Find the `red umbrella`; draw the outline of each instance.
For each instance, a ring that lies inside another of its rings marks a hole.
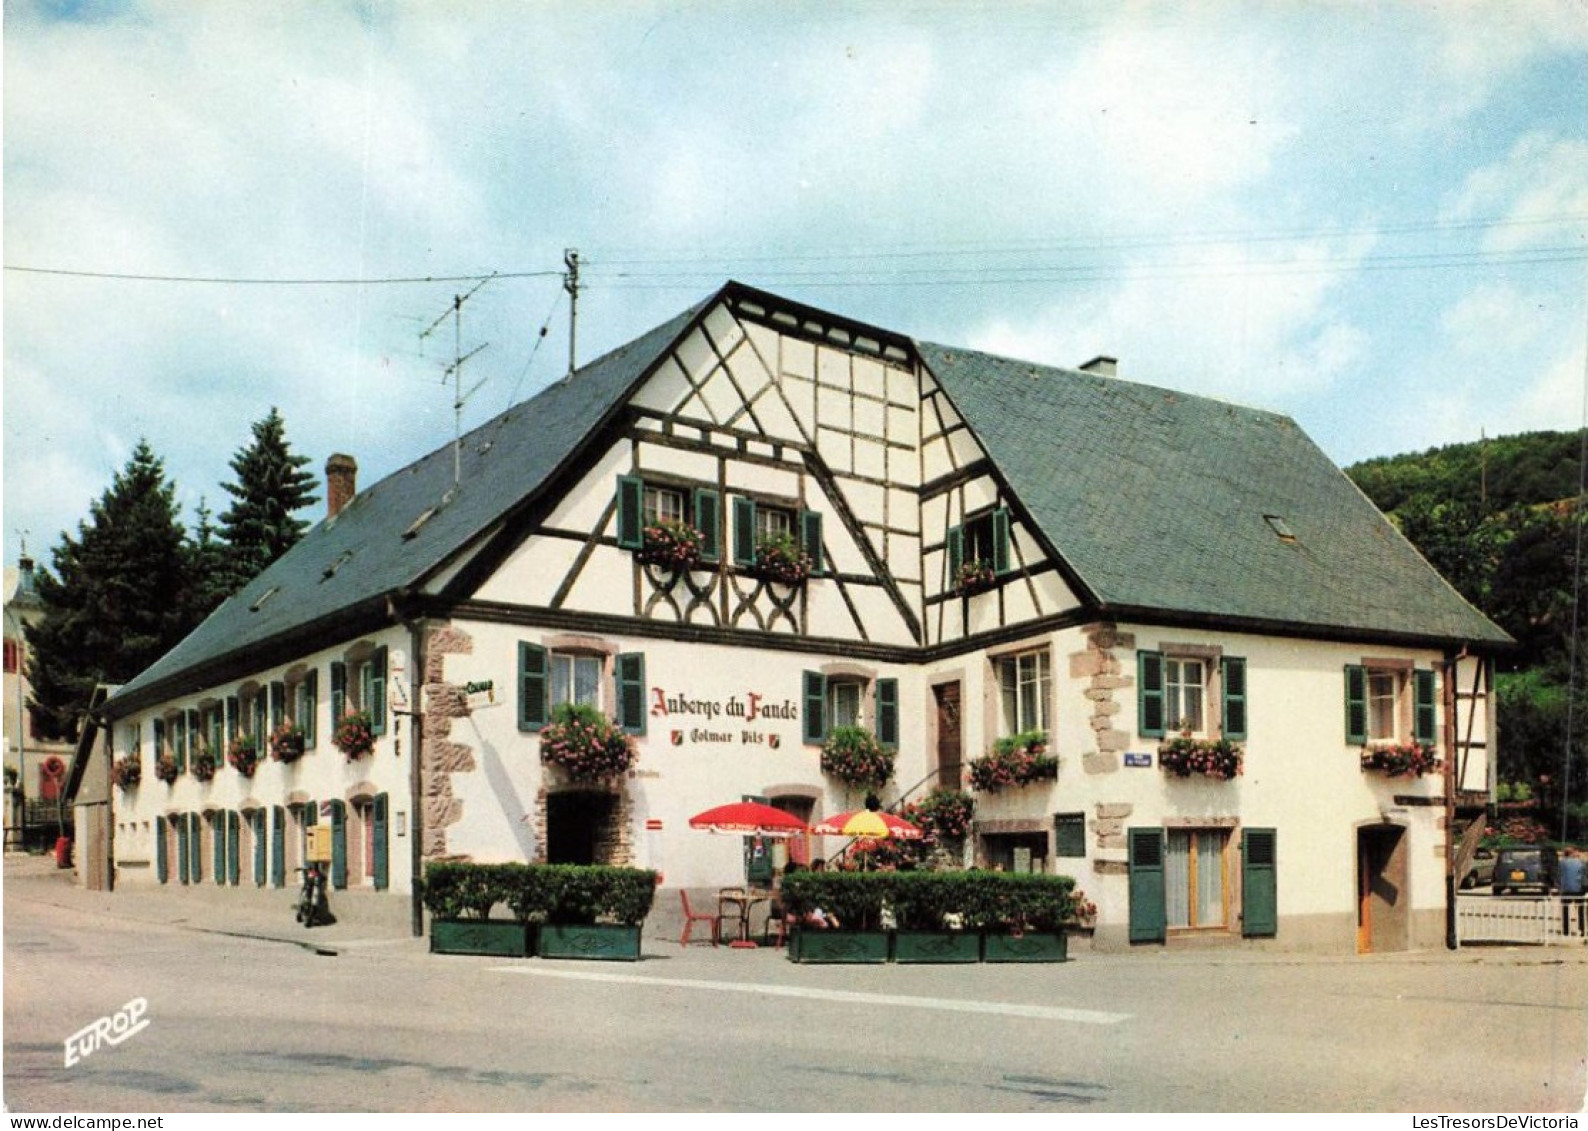
[[[924,835],[921,829],[909,822],[891,813],[861,809],[827,818],[812,827],[811,831],[819,835],[837,835],[871,839],[919,839]]]
[[[807,825],[797,817],[787,812],[759,802],[743,801],[722,805],[702,812],[689,819],[689,827],[717,832],[771,836],[788,836],[807,831]]]

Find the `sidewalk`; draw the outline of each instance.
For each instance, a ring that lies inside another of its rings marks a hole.
[[[53,857],[6,853],[2,872],[7,905],[18,900],[183,929],[286,943],[329,954],[375,947],[420,953],[427,949],[427,939],[412,936],[410,901],[404,896],[362,891],[330,891],[329,904],[336,922],[306,930],[294,917],[297,888],[257,888],[252,885],[221,886],[208,879],[196,885],[125,882],[115,892],[88,891],[75,884],[72,871],[56,868]]]
[[[125,883],[115,892],[88,891],[75,884],[72,871],[57,869],[53,857],[8,853],[4,855],[3,880],[6,906],[29,902],[175,928],[289,944],[327,955],[375,952],[420,956],[428,953],[428,938],[412,935],[411,904],[407,896],[356,890],[332,891],[328,899],[336,922],[307,930],[294,920],[296,890],[221,886],[207,880],[197,885]],[[1072,962],[1207,966],[1386,964],[1588,965],[1588,946],[1489,945],[1369,955],[1250,949],[1246,947],[1144,948],[1122,953],[1094,953],[1085,941],[1074,940],[1069,951]],[[785,951],[762,948],[759,960],[750,952],[696,943],[685,949],[677,945],[682,923],[670,904],[658,904],[643,928],[644,958],[683,959],[689,966],[743,970],[753,962],[758,968],[770,958],[785,966]]]

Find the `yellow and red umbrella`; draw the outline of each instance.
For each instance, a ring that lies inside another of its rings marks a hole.
[[[884,839],[913,840],[923,838],[923,830],[906,820],[890,813],[865,809],[860,809],[827,818],[813,826],[811,831],[819,835],[835,835],[877,840]]]

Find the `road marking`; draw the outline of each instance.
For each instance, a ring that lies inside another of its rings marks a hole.
[[[787,997],[821,1001],[984,1014],[1099,1025],[1117,1024],[1130,1018],[1128,1014],[1026,1004],[885,994],[753,983],[675,979],[588,971],[555,969],[536,966],[492,967],[497,972],[518,975],[623,984]]]

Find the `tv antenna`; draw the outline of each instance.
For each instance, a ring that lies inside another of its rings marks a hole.
[[[466,402],[485,382],[486,378],[481,378],[467,393],[463,392],[463,369],[466,362],[489,346],[489,342],[482,343],[465,354],[461,352],[461,313],[463,304],[495,278],[495,271],[489,276],[483,278],[465,294],[455,294],[450,309],[439,316],[419,335],[422,350],[423,341],[434,332],[451,316],[454,329],[454,347],[453,362],[443,372],[441,380],[443,385],[450,379],[454,382],[454,407],[455,427],[454,454],[454,488],[461,479],[461,413]]]
[[[576,368],[577,305],[579,288],[579,254],[576,248],[565,249],[564,262],[567,269],[563,278],[563,286],[570,297],[570,321],[568,377],[572,377]]]

